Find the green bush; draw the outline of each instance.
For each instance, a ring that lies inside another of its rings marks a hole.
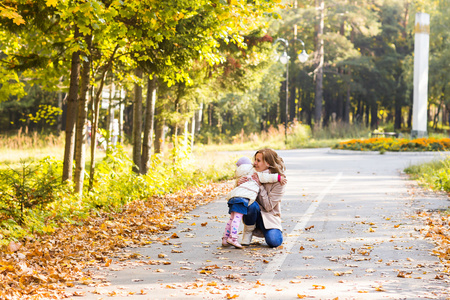
[[[135,200],[151,200],[153,196],[163,195],[181,190],[188,187],[231,178],[234,173],[233,163],[225,160],[213,165],[206,165],[204,157],[195,158],[188,147],[180,146],[173,149],[169,156],[165,158],[160,155],[152,156],[148,174],[144,175],[135,174],[132,170],[133,163],[120,146],[108,151],[105,157],[97,166],[92,189],[87,191],[89,177],[85,179],[85,190],[82,198],[72,192],[71,182],[61,183],[62,162],[47,158],[30,165],[23,165],[19,171],[10,169],[1,171],[0,182],[0,244],[5,245],[11,238],[16,240],[28,235],[50,233],[63,224],[83,222],[89,215],[114,211],[120,211],[123,206]]]
[[[22,166],[20,170],[8,169],[4,170],[0,170],[0,212],[11,218],[20,225],[24,223],[24,218],[28,211],[32,211],[36,208],[43,210],[47,204],[51,203],[56,200],[57,191],[63,187],[60,176],[62,168],[60,163],[50,158],[46,158],[35,164],[26,164],[22,162]]]
[[[412,179],[418,180],[420,184],[426,185],[430,187],[435,190],[439,190],[443,191],[450,192],[450,159],[446,159],[444,160],[438,160],[418,165],[412,165],[405,169],[406,173],[411,175]]]

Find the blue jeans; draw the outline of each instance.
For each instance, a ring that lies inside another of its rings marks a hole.
[[[255,225],[256,223],[256,228],[260,229],[264,236],[266,243],[271,247],[277,247],[281,245],[283,241],[282,231],[278,229],[266,229],[264,225],[259,204],[255,200],[255,202],[251,204],[248,208],[247,215],[244,215],[243,220],[244,224],[249,225]]]

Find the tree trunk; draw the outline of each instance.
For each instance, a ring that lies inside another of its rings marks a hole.
[[[106,125],[107,135],[105,138],[106,145],[106,149],[108,149],[111,147],[111,143],[113,135],[113,125],[112,125],[114,121],[114,111],[113,98],[114,86],[113,77],[109,86],[108,113],[107,111]]]
[[[57,95],[58,95],[58,107],[62,112],[63,106],[63,94],[60,90]],[[57,130],[58,134],[60,134],[62,129],[62,115],[58,115],[57,118]]]
[[[153,140],[154,122],[155,106],[157,94],[157,79],[154,74],[152,79],[148,78],[147,89],[146,109],[145,114],[144,137],[143,141],[142,150],[142,162],[141,160],[142,167],[141,174],[147,174],[150,166],[150,161],[152,145]]]
[[[374,99],[374,104],[373,102],[371,106],[370,104],[370,114],[371,112],[370,125],[371,129],[373,130],[378,128],[378,106]]]
[[[75,192],[82,195],[83,186],[85,171],[85,146],[87,138],[86,130],[87,116],[88,101],[86,96],[89,88],[90,74],[90,59],[87,61],[83,61],[82,65],[81,82],[80,92],[78,100],[78,111],[76,133],[76,150],[75,148],[76,165],[74,177],[75,188]],[[88,35],[85,39],[88,49],[91,49],[92,36]]]
[[[134,165],[133,168],[133,172],[138,173],[142,170],[141,158],[142,140],[141,136],[142,132],[142,88],[139,84],[135,83],[134,86],[134,93],[133,116],[133,161]],[[136,69],[135,72],[136,77],[142,78],[142,72],[140,69]]]
[[[351,80],[352,72],[349,68],[348,73],[348,79],[347,83],[346,96],[344,105],[343,120],[344,123],[349,124],[350,122],[350,108],[351,86]]]
[[[413,101],[413,93],[411,90],[410,95],[410,102],[407,121],[407,126],[408,128],[412,128],[412,117],[413,111],[412,113]]]
[[[89,184],[89,190],[92,190],[95,174],[95,156],[97,144],[97,135],[99,119],[101,96],[103,88],[106,75],[106,70],[102,77],[100,84],[93,100],[93,114],[92,121],[90,153],[91,153],[90,169]]]
[[[203,103],[200,103],[198,111],[195,113],[196,117],[195,122],[195,132],[199,132],[201,128],[203,113]]]
[[[155,119],[155,134],[154,149],[154,153],[162,153],[164,145],[164,138],[165,140],[164,131],[164,121],[161,116],[160,111],[160,109],[156,109],[156,111],[155,115],[157,116]]]
[[[91,155],[90,169],[89,184],[89,190],[92,190],[95,174],[95,157],[97,142],[96,144],[97,138],[97,134],[99,119],[100,105],[101,97],[104,85],[106,79],[107,73],[110,69],[116,52],[119,46],[117,45],[114,50],[110,58],[109,59],[107,67],[104,69],[98,89],[93,100],[93,113],[91,129],[91,149],[90,147]]]
[[[289,118],[288,122],[292,122],[293,120],[296,116],[296,97],[297,99],[296,91],[297,91],[295,83],[299,81],[293,76],[291,76],[289,86],[289,99],[288,110],[289,110],[288,114]],[[292,58],[292,63],[294,63],[294,61]],[[293,71],[292,74],[290,75],[294,75]],[[292,70],[294,69],[293,67]],[[297,75],[298,77],[298,72]]]
[[[323,38],[324,26],[324,0],[319,0],[319,24],[317,34],[317,56],[318,66],[316,69],[315,103],[315,127],[321,127],[322,112],[323,90],[323,76],[324,54],[324,42]]]
[[[348,74],[347,89],[346,98],[344,106],[344,114],[343,119],[344,123],[349,124],[350,122],[350,109],[351,105],[350,101],[351,93],[352,71],[350,66],[346,66],[348,67]],[[355,30],[353,26],[352,25],[352,29],[350,39],[352,44],[354,43],[355,35]]]
[[[100,106],[100,96],[103,88],[104,78],[106,76],[103,76],[99,87],[95,96],[93,100],[94,103],[91,130],[91,141],[90,150],[91,156],[90,167],[89,186],[89,190],[93,189],[93,185],[95,173],[95,155],[96,151],[95,150],[97,146],[97,135],[98,125]]]
[[[124,130],[123,126],[124,120],[124,100],[121,96],[119,103],[119,142],[122,146],[123,145],[124,139]],[[122,93],[121,94],[122,96]]]
[[[191,124],[190,129],[190,134],[191,138],[190,145],[191,151],[193,151],[194,143],[195,134],[196,122],[196,113],[194,113],[192,117],[192,120],[190,124]]]
[[[65,146],[62,181],[72,180],[73,168],[73,162],[75,143],[75,128],[77,113],[77,104],[79,84],[80,70],[80,51],[72,53],[71,70],[69,92],[67,98],[67,111],[66,115],[65,138]],[[74,39],[78,39],[80,35],[77,27],[75,27]]]
[[[395,109],[394,114],[394,129],[398,130],[401,129],[402,119],[402,108],[401,101],[397,95],[394,100]]]

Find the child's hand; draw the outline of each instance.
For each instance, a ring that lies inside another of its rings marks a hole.
[[[237,185],[240,185],[250,180],[248,179],[250,178],[248,178],[244,176],[244,177],[239,178],[237,182]]]
[[[287,184],[287,180],[286,176],[282,175],[281,176],[280,181],[281,185],[286,185]]]

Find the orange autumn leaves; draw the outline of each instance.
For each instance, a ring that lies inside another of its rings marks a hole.
[[[161,197],[155,197],[147,201],[135,201],[123,207],[122,212],[110,213],[99,213],[84,220],[79,220],[79,224],[64,224],[52,234],[26,238],[22,243],[12,242],[0,252],[0,299],[56,299],[77,296],[66,291],[66,287],[72,287],[75,281],[84,284],[93,284],[97,283],[84,272],[84,268],[98,265],[103,266],[109,266],[112,261],[111,257],[117,257],[118,249],[133,245],[146,245],[158,240],[156,233],[169,230],[173,227],[173,222],[199,205],[206,204],[220,195],[227,193],[232,187],[229,183],[214,183],[206,186],[194,187],[172,194]],[[123,254],[119,259],[126,259],[133,258],[133,254]]]
[[[432,254],[438,257],[444,265],[449,266],[450,264],[450,212],[445,213],[433,212],[419,212],[418,216],[423,219],[424,223],[427,224],[425,228],[421,229],[421,233],[427,238],[431,239],[434,243],[435,247],[432,252]],[[446,269],[446,273],[450,273],[450,269],[448,266]]]

